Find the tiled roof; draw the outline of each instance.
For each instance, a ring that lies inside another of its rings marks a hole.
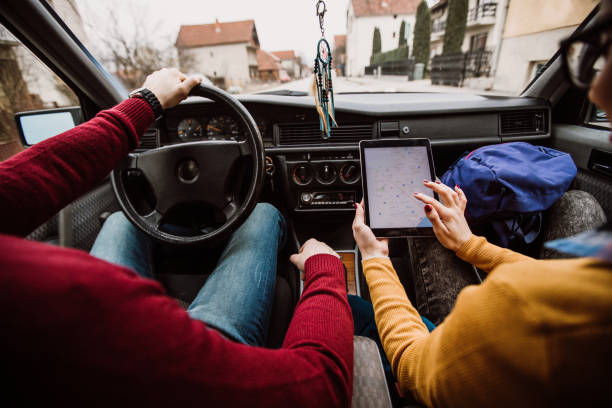
[[[287,50],[285,51],[277,51],[271,52],[274,56],[278,57],[281,61],[284,60],[292,60],[296,58],[294,50]]]
[[[258,70],[260,71],[277,70],[281,70],[280,59],[274,55],[261,49],[257,49],[257,56]]]
[[[345,47],[346,45],[346,35],[337,35],[335,36],[334,37],[334,48],[338,48]]]
[[[405,14],[415,14],[418,6],[421,0],[351,0],[355,16],[369,16],[382,15]]]
[[[237,21],[221,23],[217,19],[216,23],[199,25],[181,25],[176,42],[176,47],[191,47],[217,45],[235,43],[248,42],[255,46],[259,46],[256,32],[254,32],[255,28],[255,24],[254,20]]]

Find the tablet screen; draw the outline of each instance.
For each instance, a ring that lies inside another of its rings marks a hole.
[[[434,197],[432,190],[424,186],[423,181],[432,179],[426,146],[402,146],[400,147],[380,147],[363,149],[365,159],[369,217],[370,227],[374,229],[405,228],[423,228],[432,227],[423,210],[424,204],[412,196],[415,191]]]

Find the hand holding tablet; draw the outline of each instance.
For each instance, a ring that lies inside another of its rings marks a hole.
[[[430,236],[434,235],[432,224],[423,212],[423,206],[414,196],[414,191],[437,200],[437,194],[425,185],[422,180],[435,180],[435,174],[430,144],[428,139],[409,139],[395,140],[367,140],[360,143],[361,162],[366,224],[371,228],[376,237]]]

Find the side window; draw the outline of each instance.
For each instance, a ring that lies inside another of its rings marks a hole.
[[[2,25],[0,25],[0,162],[23,150],[14,118],[15,113],[26,111],[73,106],[79,105],[78,98],[70,88],[38,59]]]

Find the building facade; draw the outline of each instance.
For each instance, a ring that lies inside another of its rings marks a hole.
[[[185,72],[204,74],[218,84],[242,87],[258,75],[257,51],[260,47],[254,20],[239,21],[222,23],[217,20],[214,24],[194,25],[181,25],[175,45],[177,49],[180,68]]]
[[[534,77],[539,69],[552,57],[559,47],[559,42],[571,34],[578,26],[598,4],[598,0],[510,0],[503,35],[503,41],[498,58],[494,86],[494,90],[519,94]]]
[[[285,70],[291,79],[297,79],[301,77],[301,58],[297,57],[294,50],[287,50],[283,51],[275,51],[270,53],[279,58],[282,69]]]
[[[280,75],[282,68],[281,62],[280,58],[271,53],[264,50],[258,49],[257,53],[258,73],[257,78],[264,81],[275,81],[280,79]]]
[[[508,0],[469,0],[465,34],[462,46],[462,52],[469,53],[478,53],[479,62],[482,66],[482,76],[488,77],[494,75],[501,45],[508,4]],[[442,55],[447,16],[448,16],[448,0],[441,0],[431,7],[432,22],[431,41],[431,56]]]
[[[402,20],[406,23],[405,35],[411,53],[412,50],[414,24],[415,26],[416,12],[420,0],[350,0],[347,12],[346,57],[345,76],[364,76],[366,66],[370,65],[370,58],[372,54],[373,35],[376,27],[380,30],[381,38],[382,52],[390,51],[398,47],[400,31]]]

